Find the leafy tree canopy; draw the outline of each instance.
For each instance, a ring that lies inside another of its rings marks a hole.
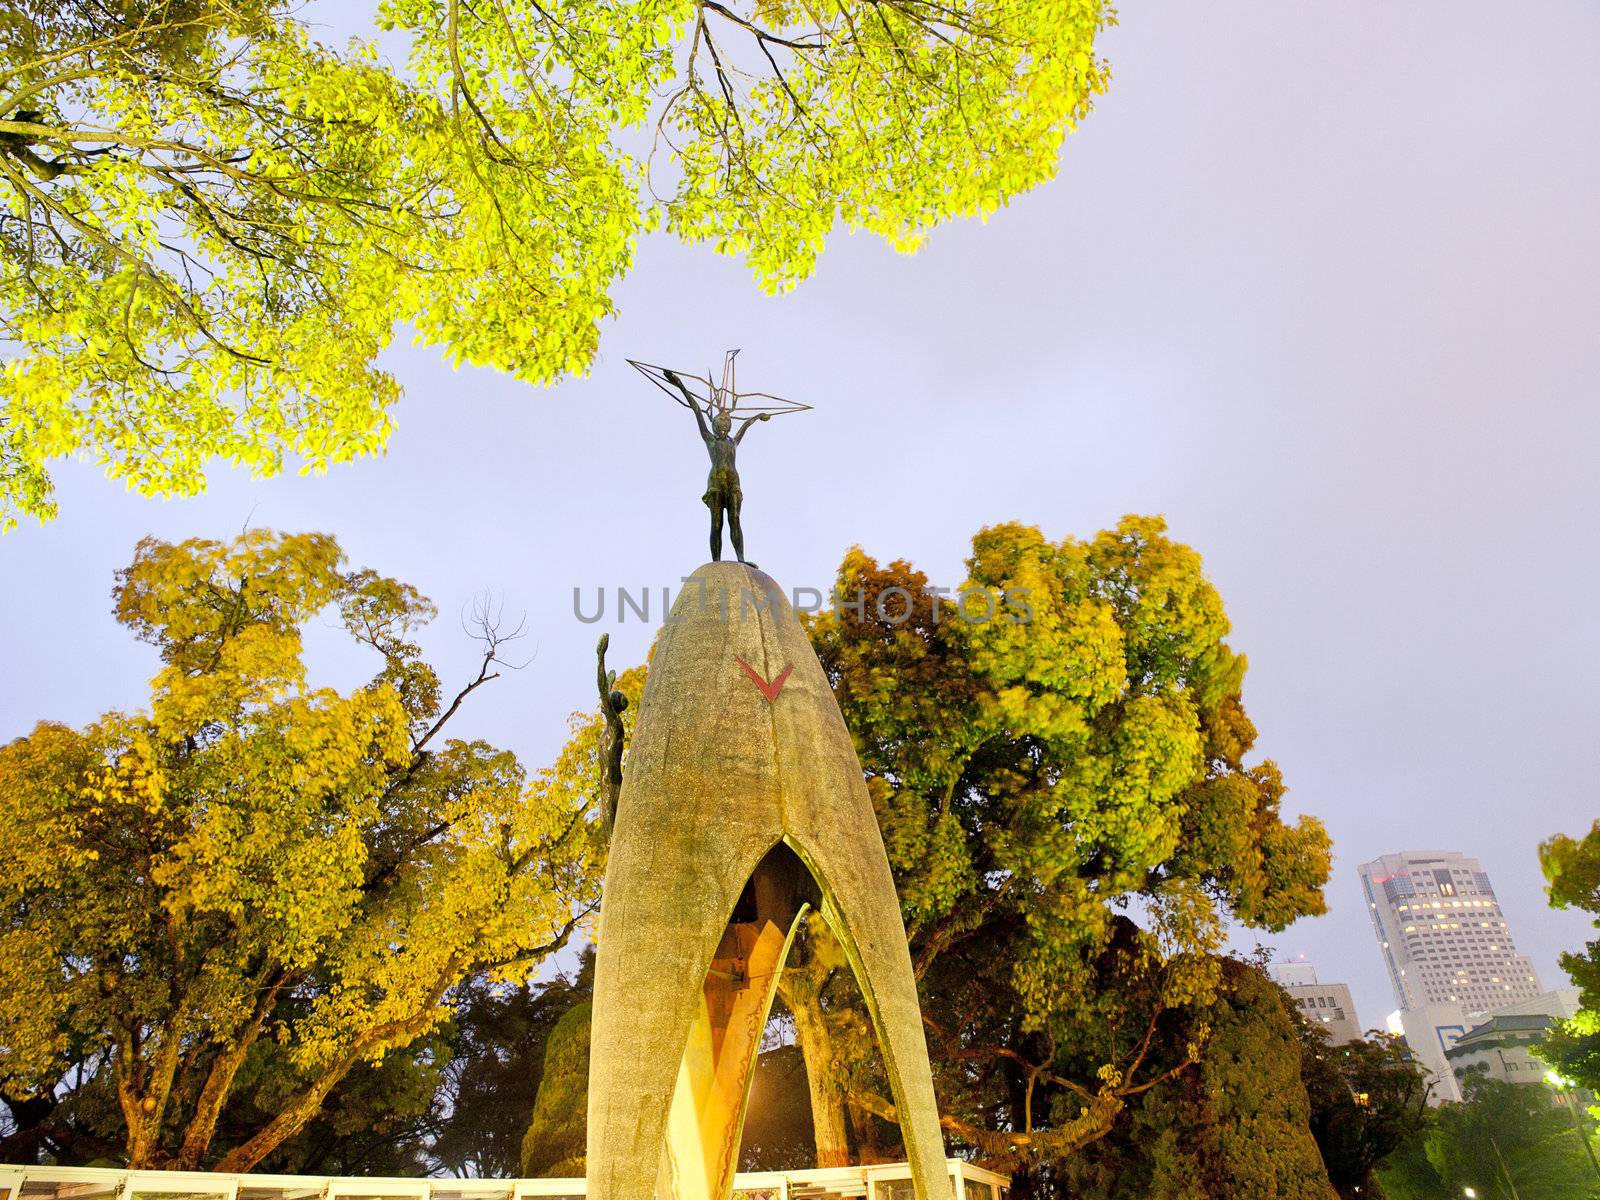
[[[889,855],[899,874],[909,930],[924,966],[1000,907],[1026,918],[1012,977],[1034,1024],[1082,987],[1081,945],[1106,943],[1117,899],[1142,890],[1173,935],[1230,911],[1251,925],[1278,930],[1300,915],[1321,912],[1328,839],[1313,819],[1292,830],[1278,823],[1282,778],[1271,762],[1248,770],[1240,762],[1256,735],[1238,699],[1246,661],[1227,646],[1224,608],[1193,550],[1169,539],[1161,519],[1131,517],[1090,541],[1050,543],[1034,528],[1004,524],[977,534],[959,607],[946,601],[940,614],[926,576],[900,561],[883,568],[856,549],[840,568],[839,592],[884,596],[897,586],[913,597],[913,619],[840,607],[822,613],[813,631],[880,804]]]
[[[1333,1200],[1329,1177],[1309,1125],[1314,1103],[1303,1080],[1300,1033],[1280,992],[1257,966],[1234,959],[1222,959],[1216,997],[1210,1005],[1165,1014],[1156,1037],[1169,1045],[1168,1053],[1182,1056],[1184,1044],[1203,1036],[1207,1050],[1199,1065],[1138,1096],[1118,1130],[1074,1154],[1044,1164],[1021,1181],[1031,1194],[1070,1197],[1074,1200]]]
[[[1580,1011],[1570,1020],[1557,1022],[1536,1052],[1560,1074],[1592,1092],[1600,1092],[1600,939],[1589,941],[1583,952],[1564,952],[1559,963],[1580,990]],[[1565,835],[1557,835],[1541,845],[1540,854],[1552,906],[1559,908],[1574,907],[1597,916],[1596,925],[1600,927],[1600,821],[1584,837],[1576,839]]]
[[[1224,608],[1193,550],[1169,538],[1160,519],[1130,517],[1092,539],[1051,542],[1030,526],[1000,525],[976,535],[959,608],[930,594],[926,577],[902,561],[883,567],[857,550],[846,556],[839,591],[880,597],[899,587],[913,599],[912,619],[896,623],[872,603],[864,613],[843,606],[821,614],[812,633],[862,757],[900,891],[950,1126],[998,1162],[1013,1164],[1064,1153],[1106,1132],[1125,1100],[1198,1055],[1201,1036],[1177,1062],[1160,1065],[1150,1054],[1152,1024],[1166,1008],[1212,1002],[1224,919],[1273,930],[1322,909],[1330,842],[1318,821],[1282,822],[1284,784],[1273,763],[1245,764],[1255,733],[1239,700],[1245,661],[1228,647]]]
[[[1482,1200],[1571,1200],[1600,1196],[1600,1178],[1583,1149],[1578,1132],[1549,1089],[1539,1084],[1513,1084],[1471,1073],[1466,1077],[1464,1102],[1442,1105],[1426,1141],[1426,1153],[1449,1197],[1459,1196],[1470,1186]]]
[[[1375,1176],[1382,1189],[1383,1200],[1458,1200],[1460,1193],[1450,1193],[1427,1157],[1425,1131],[1405,1141],[1378,1167]]]
[[[543,1083],[549,1048],[571,1011],[587,1004],[592,993],[593,949],[586,949],[573,979],[560,976],[546,983],[494,984],[482,978],[459,990],[455,1007],[453,1052],[446,1070],[446,1084],[435,1096],[436,1126],[427,1142],[428,1156],[435,1167],[454,1175],[509,1178],[521,1175],[521,1145]]]
[[[1363,1039],[1334,1045],[1325,1027],[1306,1020],[1293,1005],[1287,1008],[1298,1029],[1301,1046],[1301,1070],[1311,1106],[1311,1128],[1334,1187],[1349,1200],[1374,1193],[1374,1174],[1389,1158],[1408,1144],[1419,1143],[1429,1124],[1427,1076],[1402,1040],[1373,1031]]]
[[[161,652],[147,712],[109,713],[83,731],[50,723],[0,749],[0,785],[12,826],[0,852],[0,1089],[8,1096],[49,1096],[73,1067],[90,1061],[113,1083],[129,1165],[248,1170],[308,1124],[334,1087],[360,1064],[377,1064],[450,1018],[449,993],[474,971],[519,978],[565,941],[597,902],[598,874],[589,808],[543,777],[530,782],[512,754],[439,735],[464,698],[495,675],[503,636],[486,621],[479,673],[448,702],[411,637],[434,610],[413,588],[369,570],[348,570],[332,537],[254,531],[231,543],[144,541],[115,588],[117,619]],[[372,682],[345,694],[308,683],[299,630],[327,611],[381,664]],[[243,1127],[221,1120],[236,1092],[247,1089],[260,1119]]]
[[[593,991],[563,1015],[548,1037],[541,1082],[521,1146],[522,1175],[533,1177],[571,1177],[584,1175],[586,1158],[587,1103]]]
[[[48,463],[77,454],[147,494],[197,492],[212,456],[271,474],[291,455],[313,470],[381,447],[398,385],[374,363],[400,320],[455,361],[489,365],[541,384],[586,369],[639,233],[655,225],[746,260],[762,286],[784,289],[808,275],[834,226],[875,232],[903,250],[948,218],[987,213],[1054,174],[1060,142],[1108,81],[1094,38],[1114,18],[1108,0],[858,0],[825,5],[782,0],[383,0],[378,22],[410,39],[409,62],[393,70],[368,45],[322,46],[290,0],[17,0],[0,17],[0,334],[11,345],[0,382],[0,528],[55,512]],[[645,159],[622,148],[649,143]]]
[[[360,1062],[332,1089],[308,1124],[262,1159],[257,1169],[276,1174],[412,1176],[436,1174],[511,1178],[521,1174],[519,1148],[540,1090],[547,1038],[563,1015],[590,995],[586,966],[574,980],[559,974],[547,981],[494,980],[481,973],[450,989],[450,1017],[425,1035],[372,1063]],[[120,1164],[127,1131],[116,1101],[114,1075],[99,1056],[75,1066],[47,1097],[0,1094],[7,1120],[0,1120],[0,1161],[85,1166]],[[243,1065],[217,1124],[212,1150],[239,1145],[272,1118],[297,1076],[285,1067],[283,1046],[259,1040]]]
[[[440,1101],[448,1092],[448,1076],[456,1060],[456,1030],[448,1020],[405,1046],[390,1051],[378,1062],[359,1062],[330,1092],[306,1125],[263,1158],[256,1170],[285,1174],[409,1176],[436,1171],[436,1160],[429,1152],[441,1122]],[[296,1076],[285,1068],[282,1051],[275,1043],[258,1043],[242,1068],[218,1123],[212,1151],[241,1144],[273,1118]],[[107,1129],[120,1140],[126,1134],[118,1113],[118,1121]],[[459,1011],[463,1001],[457,996],[454,1007]],[[57,1157],[65,1165],[73,1160]]]

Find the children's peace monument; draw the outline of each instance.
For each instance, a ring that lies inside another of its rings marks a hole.
[[[606,873],[598,941],[588,1109],[587,1193],[592,1200],[722,1200],[731,1194],[754,1062],[789,946],[802,916],[815,907],[843,946],[869,1008],[893,1094],[919,1200],[942,1200],[950,1189],[911,961],[888,862],[859,761],[821,665],[780,586],[750,563],[712,561],[695,571],[677,598],[655,651],[630,744]],[[731,354],[721,385],[635,364],[692,409],[712,457],[713,556],[726,509],[743,560],[731,422],[799,408],[776,400],[751,414],[733,389]]]

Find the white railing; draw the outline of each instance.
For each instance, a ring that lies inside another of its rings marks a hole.
[[[581,1178],[495,1179],[345,1177],[246,1174],[0,1165],[0,1200],[584,1200],[586,1182]],[[734,1200],[914,1200],[909,1166],[905,1162],[864,1166],[781,1172],[742,1172],[735,1177]],[[1009,1200],[1009,1178],[956,1159],[948,1160],[954,1200]]]

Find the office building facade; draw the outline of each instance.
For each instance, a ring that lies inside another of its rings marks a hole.
[[[1434,1006],[1454,1006],[1469,1014],[1481,1013],[1540,996],[1544,991],[1530,960],[1518,953],[1490,882],[1478,861],[1456,852],[1430,851],[1390,854],[1359,866],[1364,895],[1400,1010],[1419,1010]]]
[[[1320,982],[1312,965],[1304,962],[1287,962],[1271,965],[1269,972],[1307,1021],[1326,1030],[1335,1045],[1361,1039],[1363,1032],[1348,985]]]

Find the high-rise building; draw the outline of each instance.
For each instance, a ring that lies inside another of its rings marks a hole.
[[[1307,1021],[1326,1029],[1335,1045],[1361,1039],[1363,1033],[1348,986],[1343,983],[1320,983],[1312,964],[1302,961],[1290,961],[1269,966],[1269,974],[1286,993]]]
[[[1400,1009],[1418,1010],[1437,1005],[1457,1005],[1466,1014],[1480,1013],[1539,996],[1543,990],[1530,960],[1517,952],[1488,877],[1477,860],[1455,852],[1431,851],[1390,854],[1359,866],[1365,897]]]

